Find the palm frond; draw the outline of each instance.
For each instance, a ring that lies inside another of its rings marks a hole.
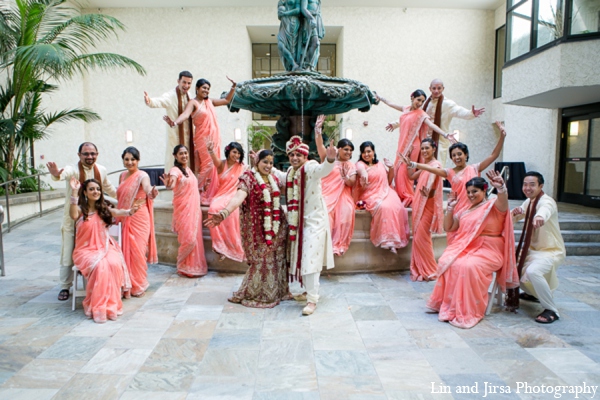
[[[142,75],[146,74],[145,69],[139,64],[133,60],[127,57],[112,53],[96,53],[92,54],[85,54],[77,57],[71,61],[68,70],[63,71],[64,75],[71,77],[76,73],[80,74],[93,69],[98,69],[106,71],[117,68],[128,68]]]
[[[101,117],[96,113],[91,110],[84,108],[75,108],[77,109],[65,110],[60,111],[53,113],[44,115],[42,119],[43,124],[49,126],[54,123],[65,123],[73,120],[77,120],[82,121],[88,123],[96,121],[101,120]]]

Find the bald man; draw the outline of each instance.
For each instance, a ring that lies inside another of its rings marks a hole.
[[[434,79],[431,83],[429,88],[431,93],[430,97],[424,103],[423,108],[439,128],[445,132],[450,132],[450,123],[454,117],[469,120],[479,117],[486,110],[483,108],[477,109],[473,105],[471,111],[458,105],[453,101],[443,96],[444,86],[443,82],[439,79]],[[438,146],[438,159],[441,163],[445,168],[448,153],[448,149],[450,145],[450,141],[440,135]],[[391,131],[398,127],[398,123],[391,123],[385,128]],[[441,112],[436,113],[440,99],[442,103]],[[430,128],[429,135],[433,134]]]

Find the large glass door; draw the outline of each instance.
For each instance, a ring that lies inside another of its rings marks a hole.
[[[561,138],[561,168],[559,194],[560,201],[595,207],[600,207],[600,104],[596,109],[588,107],[580,109],[579,116],[576,110],[567,110],[563,115],[563,126]]]

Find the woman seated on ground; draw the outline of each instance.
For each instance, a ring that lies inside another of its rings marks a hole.
[[[351,161],[352,153],[355,147],[349,139],[341,139],[337,144],[338,151],[334,169],[328,176],[322,179],[322,194],[327,206],[329,216],[332,240],[333,250],[334,255],[341,256],[347,251],[351,242],[353,234],[355,222],[355,202],[352,196],[352,189],[356,182],[356,167]],[[322,163],[326,158],[326,149],[323,142],[322,131],[322,125],[326,117],[322,115],[318,117],[315,129],[315,140],[318,152]]]
[[[73,193],[78,193],[81,187],[80,197],[71,197],[70,208],[70,217],[76,221],[76,233],[75,248],[73,252],[73,259],[75,267],[81,272],[87,281],[86,294],[83,304],[85,315],[99,323],[105,323],[107,319],[116,320],[118,316],[122,314],[122,296],[128,297],[131,284],[128,269],[119,246],[108,233],[108,227],[113,224],[115,217],[121,217],[132,216],[140,206],[136,204],[126,210],[110,208],[104,199],[100,183],[94,179],[85,180],[82,186],[77,178],[73,177],[70,182]]]
[[[361,156],[356,165],[360,184],[356,188],[356,199],[365,202],[366,208],[372,215],[370,238],[374,246],[388,249],[394,253],[408,244],[410,234],[408,220],[408,214],[396,192],[390,188],[390,184],[394,176],[393,164],[388,160],[384,158],[385,166],[377,160],[374,143],[367,141],[360,145]]]
[[[466,193],[465,184],[474,177],[480,176],[481,172],[490,166],[498,157],[502,150],[506,135],[505,127],[498,121],[495,122],[500,131],[501,135],[493,151],[489,156],[479,163],[471,164],[466,164],[469,160],[469,154],[468,147],[464,144],[460,142],[452,144],[449,149],[450,156],[456,167],[443,169],[420,163],[414,165],[416,169],[424,170],[446,179],[450,182],[452,191],[456,193],[457,202],[453,211],[457,214],[470,207],[470,203]],[[454,236],[454,232],[448,232],[448,243],[450,244]]]
[[[488,291],[494,271],[501,290],[518,287],[519,281],[515,260],[514,237],[513,225],[509,209],[506,186],[501,176],[495,171],[488,171],[487,177],[498,192],[498,197],[487,199],[488,182],[477,176],[466,183],[466,190],[471,206],[459,214],[453,212],[458,200],[451,194],[444,220],[444,229],[449,232],[456,232],[455,240],[448,246],[438,261],[437,282],[427,304],[429,308],[439,312],[439,321],[449,321],[452,325],[462,328],[472,328],[484,317],[488,302]]]
[[[245,172],[240,176],[236,194],[218,213],[210,214],[204,224],[210,228],[217,226],[224,220],[231,217],[231,213],[241,206],[240,220],[243,246],[249,268],[240,287],[228,301],[235,303],[240,303],[246,307],[263,308],[274,308],[280,301],[291,299],[288,284],[288,267],[286,259],[286,246],[288,226],[280,201],[280,186],[277,177],[270,172],[273,167],[274,157],[272,150],[262,150],[258,155],[257,167]]]
[[[211,140],[207,140],[207,147],[218,174],[218,189],[214,196],[209,208],[208,213],[213,214],[217,213],[224,208],[236,193],[239,179],[245,169],[243,161],[244,151],[241,145],[236,142],[229,143],[225,148],[225,160],[220,160],[219,155],[214,152],[215,145]],[[219,260],[222,261],[226,258],[239,262],[244,262],[244,251],[241,243],[239,210],[237,208],[227,219],[217,226],[210,228],[213,251],[219,256]]]
[[[157,189],[151,185],[149,176],[146,172],[139,170],[140,152],[134,147],[127,147],[122,154],[123,166],[128,169],[120,175],[117,193],[118,208],[125,209],[131,208],[135,204],[139,204],[140,208],[133,217],[122,219],[122,251],[129,270],[131,281],[131,295],[135,297],[143,297],[149,285],[147,278],[147,264],[154,264],[158,262],[154,227],[153,200],[158,194]]]
[[[208,271],[207,263],[205,257],[202,230],[202,213],[200,205],[200,196],[198,190],[198,182],[194,174],[188,166],[190,156],[187,147],[183,145],[176,145],[173,154],[175,158],[174,166],[167,174],[163,174],[161,178],[167,189],[173,190],[173,207],[172,228],[178,237],[179,248],[177,258],[177,273],[182,276],[192,278],[204,276]]]

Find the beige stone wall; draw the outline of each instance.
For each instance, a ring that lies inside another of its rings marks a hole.
[[[212,82],[212,95],[216,97],[230,86],[224,75],[240,80],[251,79],[251,43],[246,26],[279,26],[275,8],[248,7],[244,8],[177,8],[101,9],[103,13],[116,17],[127,26],[127,32],[121,34],[119,39],[105,46],[102,50],[118,52],[137,61],[145,67],[148,73],[144,78],[128,71],[91,74],[79,82],[65,86],[52,100],[49,108],[84,106],[91,108],[102,116],[102,121],[87,125],[72,123],[58,128],[51,139],[36,144],[36,154],[44,156],[61,164],[76,162],[76,147],[83,140],[93,140],[101,148],[99,162],[111,170],[121,168],[120,155],[125,146],[125,130],[134,131],[134,145],[142,152],[142,165],[163,164],[165,127],[161,110],[147,108],[143,101],[143,90],[155,97],[175,86],[178,72],[188,68],[196,78],[204,77]],[[323,7],[323,17],[326,25],[344,27],[338,39],[338,67],[345,77],[360,80],[390,99],[408,105],[410,93],[418,88],[426,89],[433,78],[444,79],[447,97],[468,108],[473,104],[488,110],[484,116],[474,121],[455,120],[451,128],[461,130],[461,140],[469,144],[473,160],[478,160],[489,154],[496,140],[492,127],[492,105],[495,13],[491,11],[471,10],[413,9],[373,7],[356,8],[346,7],[337,8]],[[365,140],[374,140],[380,157],[394,158],[399,133],[388,134],[384,129],[386,123],[398,119],[398,112],[380,104],[367,114],[354,112],[344,115],[344,128],[352,127],[356,146]],[[222,106],[218,111],[223,143],[232,141],[235,127],[244,130],[251,121],[250,113],[231,114]],[[363,127],[363,121],[368,121],[368,127]]]

